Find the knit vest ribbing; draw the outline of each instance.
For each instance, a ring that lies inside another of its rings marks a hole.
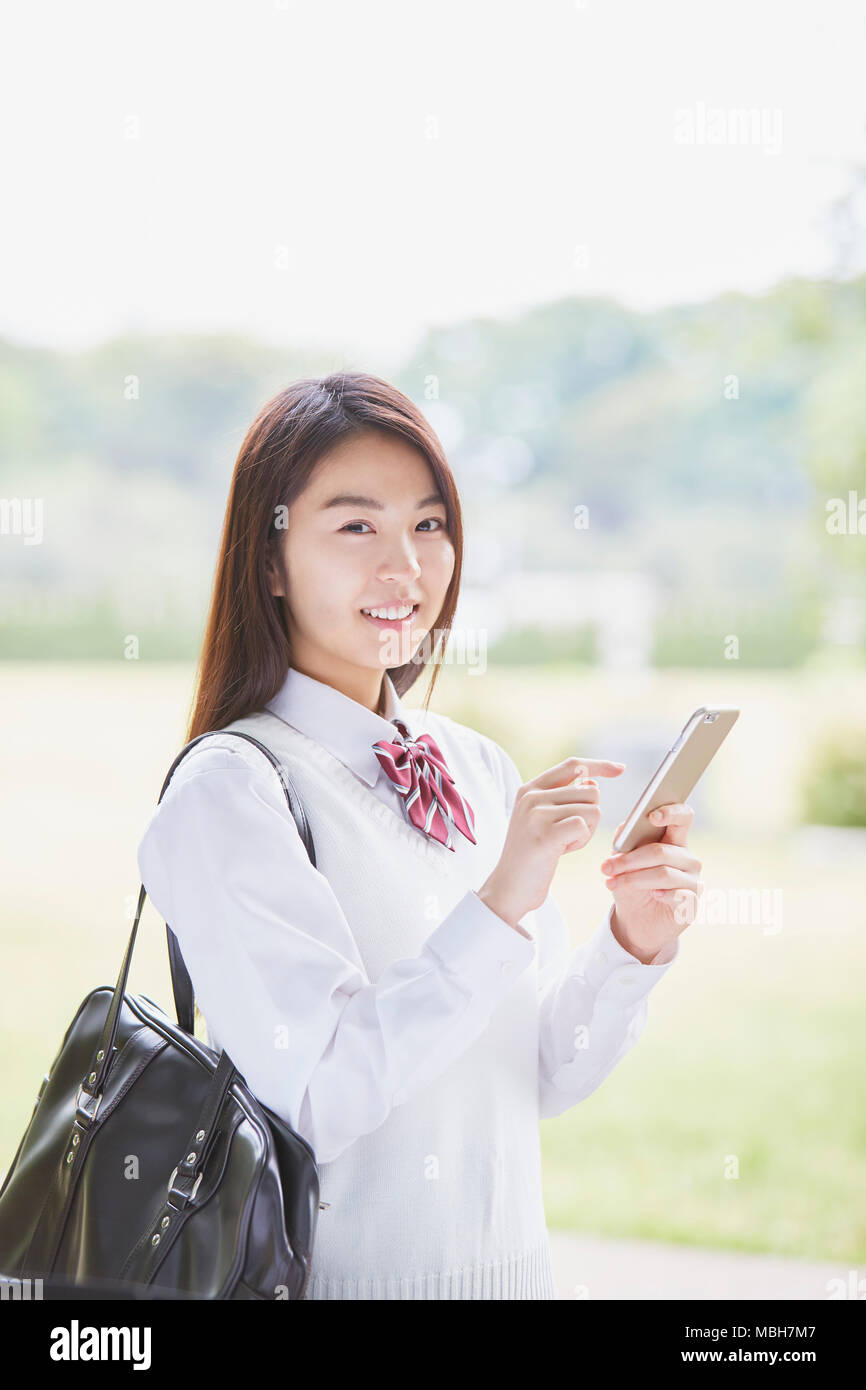
[[[538,1109],[537,966],[534,958],[501,999],[480,1036],[440,1074],[399,1102],[373,1132],[361,1136],[333,1161],[319,1165],[322,1201],[307,1297],[313,1299],[555,1298],[542,1199]],[[280,758],[298,791],[311,826],[319,871],[328,879],[347,921],[371,983],[393,961],[417,956],[435,928],[469,890],[479,888],[499,858],[508,824],[501,791],[483,759],[477,734],[444,716],[424,714],[424,726],[438,742],[457,785],[474,810],[476,846],[457,833],[453,852],[408,824],[399,807],[392,809],[328,750],[269,711],[261,710],[227,726],[256,736]],[[533,933],[534,913],[521,920]]]

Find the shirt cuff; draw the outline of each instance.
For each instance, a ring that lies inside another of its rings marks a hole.
[[[612,903],[603,921],[585,947],[584,976],[600,997],[617,999],[625,1004],[635,1002],[648,993],[679,955],[679,936],[658,951],[650,964],[644,964],[624,948],[614,935],[611,926],[611,918],[616,905]]]
[[[475,995],[487,995],[497,992],[524,971],[536,954],[534,941],[515,930],[470,890],[431,934],[425,945]]]

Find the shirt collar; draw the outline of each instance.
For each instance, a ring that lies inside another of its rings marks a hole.
[[[372,788],[383,771],[372,747],[373,743],[382,739],[393,741],[399,737],[392,720],[401,718],[414,738],[413,713],[403,708],[389,674],[384,673],[385,717],[377,714],[338,690],[293,668],[289,668],[284,684],[265,708],[327,749]]]

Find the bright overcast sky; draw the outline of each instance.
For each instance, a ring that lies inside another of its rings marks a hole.
[[[762,289],[788,273],[826,274],[833,264],[821,213],[851,182],[851,162],[866,159],[866,7],[858,0],[730,0],[722,6],[703,0],[436,0],[138,0],[43,0],[6,10],[0,66],[3,192],[0,334],[33,343],[83,347],[117,331],[248,331],[280,344],[320,343],[364,366],[363,353],[398,360],[426,326],[477,314],[500,316],[566,294],[612,294],[639,308],[707,297],[725,288]],[[756,110],[762,122],[745,145],[737,135],[736,110]],[[709,142],[712,109],[721,137]]]

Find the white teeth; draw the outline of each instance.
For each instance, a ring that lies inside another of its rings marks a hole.
[[[406,618],[413,610],[416,605],[402,605],[400,606],[391,606],[387,608],[381,608],[363,609],[362,612],[373,617],[392,620]]]

